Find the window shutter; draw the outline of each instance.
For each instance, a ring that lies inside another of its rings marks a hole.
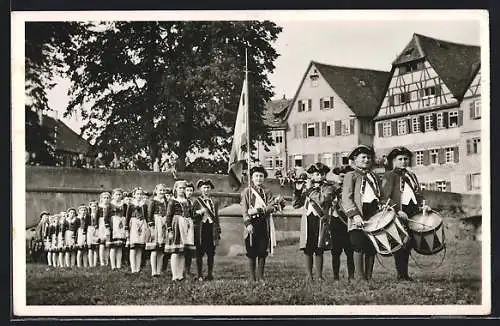
[[[379,137],[383,137],[383,122],[380,122],[376,125],[378,125],[378,133]]]
[[[321,134],[324,138],[327,135],[326,130],[326,121],[323,121],[321,125]]]
[[[398,135],[397,130],[397,120],[393,120],[389,123],[391,123],[391,136],[396,136]]]
[[[394,95],[388,95],[388,104],[389,106],[393,106],[394,104]]]
[[[458,125],[459,127],[463,125],[463,112],[464,111],[460,110],[458,112]]]
[[[424,115],[420,115],[419,118],[420,130],[421,132],[425,132],[425,120]]]
[[[416,166],[416,152],[412,152],[412,158],[411,156],[410,166]]]
[[[473,100],[469,105],[470,119],[472,119],[476,116],[474,116],[475,108],[475,103]]]
[[[467,155],[470,155],[472,150],[471,147],[471,141],[472,140],[468,139],[466,141],[466,151]]]
[[[472,174],[467,174],[466,177],[466,186],[468,191],[471,191],[472,189]]]
[[[320,110],[323,110],[324,106],[323,102],[323,98],[320,98]]]
[[[445,162],[445,150],[444,148],[440,148],[438,151],[438,163],[440,164],[444,164]]]
[[[288,156],[288,160],[287,164],[288,162],[288,166],[289,170],[291,168],[293,168],[292,156],[290,155]]]
[[[437,115],[436,113],[432,113],[432,126],[434,130],[437,130]]]
[[[447,112],[443,112],[443,123],[445,128],[448,128],[449,126],[449,113]]]
[[[435,86],[436,92],[436,96],[440,96],[441,94],[441,86],[442,85],[438,84]]]
[[[459,162],[459,150],[458,146],[457,146],[453,148],[454,152],[454,162],[457,163]]]
[[[333,103],[333,97],[334,96],[330,97],[330,109],[333,109],[334,105],[333,106],[334,101]]]
[[[294,139],[298,138],[298,134],[297,131],[298,127],[297,124],[294,124],[293,127]]]
[[[341,134],[341,121],[339,120],[335,120],[334,125],[335,123],[335,134],[336,136],[340,136]]]
[[[423,164],[426,166],[430,164],[430,154],[429,150],[424,150],[423,153]]]
[[[303,131],[303,138],[307,138],[308,136],[307,123],[303,123],[302,127]]]
[[[311,111],[312,109],[312,99],[308,99],[308,111]]]
[[[302,102],[300,99],[298,102],[298,112],[302,112]]]
[[[420,98],[423,98],[425,96],[425,92],[423,88],[419,90]]]
[[[353,135],[354,133],[355,123],[355,119],[350,119],[350,134]]]
[[[319,137],[320,133],[319,132],[320,125],[319,122],[315,122],[315,125],[314,136]]]
[[[450,181],[446,181],[446,192],[451,192],[451,183]]]
[[[407,119],[407,133],[412,133],[412,128],[411,119]]]

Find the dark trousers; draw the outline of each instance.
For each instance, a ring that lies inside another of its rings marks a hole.
[[[409,279],[408,268],[409,258],[411,250],[411,244],[410,246],[411,241],[407,241],[409,242],[394,254],[395,265],[397,273],[397,277],[400,279]],[[407,214],[409,218],[417,214],[419,210],[417,205],[412,202],[408,205],[402,205],[401,210]],[[407,229],[407,223],[403,223],[405,228]]]

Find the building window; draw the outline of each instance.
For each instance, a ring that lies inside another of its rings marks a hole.
[[[273,167],[273,159],[271,158],[266,158],[265,161],[265,168],[270,169],[274,168]]]
[[[467,153],[468,155],[473,154],[479,154],[481,151],[481,147],[480,149],[481,142],[479,137],[477,137],[475,138],[469,139],[466,141],[467,145]]]
[[[430,150],[430,164],[433,165],[437,165],[439,163],[438,156],[438,150],[436,149],[432,150]]]
[[[341,128],[342,132],[342,135],[350,135],[350,120],[348,119],[346,120],[342,120]]]
[[[303,165],[303,159],[302,155],[295,155],[294,158],[294,167],[302,167]]]
[[[275,168],[278,169],[282,169],[283,167],[283,159],[280,157],[275,157]]]
[[[383,124],[383,137],[386,137],[391,136],[391,121],[384,121]]]
[[[317,87],[319,83],[319,75],[315,74],[314,75],[310,75],[311,87]]]
[[[421,190],[426,190],[427,185],[424,183],[420,183],[420,186]]]
[[[416,166],[420,166],[424,165],[423,160],[424,154],[423,156],[423,151],[417,151],[415,157],[415,162]]]
[[[282,130],[276,130],[278,131],[274,131],[274,139],[276,144],[278,144],[283,143],[284,133],[284,131]]]
[[[329,121],[327,122],[326,123],[326,135],[329,136],[333,135],[334,133],[334,121]]]
[[[470,103],[470,118],[473,119],[479,119],[481,116],[481,101],[480,99],[476,99]]]
[[[320,99],[321,110],[322,109],[332,109],[333,107],[333,97],[324,97]]]
[[[426,114],[424,117],[424,125],[425,131],[429,131],[432,130],[432,114]]]
[[[406,120],[398,120],[397,125],[398,131],[398,135],[402,135],[407,134],[407,124]]]
[[[325,153],[321,155],[321,159],[322,163],[329,167],[332,167],[333,165],[333,157],[331,153]]]
[[[436,116],[437,127],[438,129],[440,128],[444,128],[444,124],[443,113],[441,112],[439,113],[437,113]]]
[[[411,100],[411,93],[401,93],[400,95],[399,93],[400,99],[400,101],[398,101],[402,104],[405,103],[409,103]]]
[[[342,152],[342,165],[346,165],[349,164],[349,160],[348,157],[349,153],[345,152]]]
[[[298,102],[298,112],[302,112],[306,110],[306,103],[304,101],[300,100]]]
[[[428,97],[435,96],[436,94],[436,87],[434,86],[429,87],[425,88],[423,93],[424,97]]]
[[[448,163],[453,163],[454,161],[454,149],[452,148],[446,148],[445,151],[445,162]]]
[[[417,117],[413,117],[412,120],[412,131],[413,133],[420,132],[420,123],[418,115]]]
[[[476,173],[471,175],[471,181],[472,189],[476,190],[480,190],[481,188],[481,173]]]
[[[307,125],[307,136],[310,137],[314,137],[316,134],[315,128],[315,124],[313,123],[311,123]]]
[[[436,181],[435,186],[436,184],[436,190],[439,191],[445,192],[446,190],[446,181],[441,180],[437,180],[439,181]]]
[[[454,127],[458,126],[458,111],[450,111],[449,114],[449,127]]]

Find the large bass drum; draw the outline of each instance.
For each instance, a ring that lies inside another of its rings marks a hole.
[[[437,253],[444,249],[445,245],[445,237],[443,219],[441,215],[434,211],[424,213],[420,213],[408,219],[408,226],[411,236],[412,248],[418,253],[424,255],[432,255]]]
[[[384,256],[389,256],[401,249],[409,240],[409,236],[405,229],[399,220],[396,213],[392,207],[387,207],[380,210],[368,220],[364,224],[363,230],[370,240],[378,253]]]

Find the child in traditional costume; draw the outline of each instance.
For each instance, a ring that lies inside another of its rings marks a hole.
[[[221,230],[218,213],[218,203],[210,197],[210,191],[215,187],[210,179],[204,180],[202,179],[197,182],[196,186],[201,194],[193,203],[194,221],[194,232],[196,251],[196,260],[198,279],[200,281],[204,280],[203,275],[203,256],[207,254],[207,268],[208,268],[206,280],[213,280],[213,273],[215,250],[221,236]]]
[[[154,277],[160,276],[163,268],[164,251],[167,235],[166,215],[168,202],[165,196],[166,188],[165,184],[156,184],[154,192],[154,197],[149,201],[148,210],[148,226],[150,227],[151,237],[151,242],[147,244],[147,250],[151,250],[150,258],[151,270],[151,275]]]
[[[43,249],[46,254],[47,262],[47,266],[52,266],[52,259],[50,249],[50,238],[49,234],[50,228],[50,220],[51,216],[48,212],[44,211],[40,214],[41,230],[40,229],[41,234],[41,238],[43,242]]]
[[[98,230],[98,202],[94,200],[89,202],[89,211],[87,233],[87,239],[88,253],[89,267],[96,267],[98,258],[99,239]]]
[[[374,262],[376,251],[368,236],[364,233],[363,228],[365,221],[369,220],[379,210],[380,189],[378,176],[371,169],[374,155],[374,151],[371,147],[364,145],[359,145],[349,154],[348,158],[354,162],[354,170],[345,174],[342,192],[342,205],[348,220],[349,239],[354,251],[353,255],[356,275],[358,280],[370,280],[372,277]]]
[[[191,271],[192,259],[194,255],[195,254],[193,250],[187,249],[186,249],[184,253],[185,261],[185,270],[184,272],[185,276],[192,276]],[[189,203],[189,207],[193,207],[193,201],[192,197],[194,193],[194,188],[195,190],[194,184],[191,182],[187,182],[186,185],[186,197]],[[189,215],[191,219],[193,218],[193,214],[189,214]],[[192,224],[194,225],[194,220],[192,220]]]
[[[281,196],[274,198],[270,190],[266,189],[263,184],[268,172],[261,166],[255,166],[251,168],[250,173],[252,183],[251,187],[244,189],[241,195],[241,201],[242,213],[245,227],[244,232],[245,245],[249,264],[250,276],[250,281],[263,281],[265,265],[265,260],[269,253],[273,253],[276,241],[274,222],[271,214],[285,206]]]
[[[62,268],[65,267],[64,257],[65,253],[65,249],[66,249],[64,236],[68,227],[67,220],[67,212],[63,211],[59,214],[59,218],[57,228],[57,241],[58,263],[58,267]]]
[[[76,242],[77,220],[77,216],[76,218],[77,213],[75,208],[69,208],[67,211],[67,228],[65,232],[65,248],[66,246],[65,255],[65,263],[66,267],[74,267],[76,262]]]
[[[76,266],[79,268],[83,266],[86,267],[88,266],[87,248],[87,243],[86,238],[88,223],[89,216],[87,206],[82,204],[78,207],[77,220],[76,243],[77,252],[76,255]]]
[[[175,182],[173,191],[174,197],[168,202],[167,211],[167,224],[168,240],[164,251],[171,254],[171,259],[172,281],[180,281],[184,279],[184,274],[185,264],[184,253],[188,250],[194,250],[194,233],[193,222],[191,217],[192,209],[188,200],[185,195],[185,191],[187,183],[185,180],[179,180]]]
[[[49,235],[50,237],[50,249],[52,264],[53,267],[58,267],[58,226],[59,216],[56,214],[50,217]]]
[[[121,268],[122,256],[122,249],[126,241],[126,206],[123,200],[123,191],[121,188],[117,188],[112,191],[112,200],[110,204],[111,211],[108,219],[106,225],[109,229],[110,236],[107,244],[110,249],[110,261],[112,270],[119,269]]]
[[[107,266],[109,261],[109,253],[108,249],[106,245],[110,238],[110,232],[108,227],[106,227],[106,223],[110,220],[111,210],[111,203],[110,205],[111,198],[111,194],[108,192],[104,192],[100,194],[100,198],[97,212],[98,220],[99,249],[99,256],[100,266]]]
[[[139,273],[141,269],[142,257],[144,247],[147,239],[150,236],[147,224],[147,215],[148,211],[147,204],[144,200],[144,192],[142,188],[139,187],[133,190],[133,199],[127,207],[127,220],[126,225],[128,233],[130,250],[129,255],[130,265],[132,273]]]

